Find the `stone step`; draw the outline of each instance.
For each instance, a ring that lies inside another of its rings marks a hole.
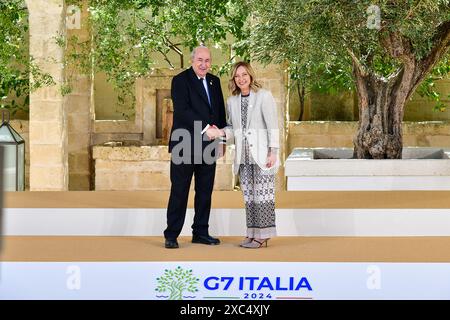
[[[380,236],[450,236],[450,191],[417,191],[325,192],[304,192],[278,192],[276,199],[276,223],[278,236]],[[5,198],[3,234],[13,236],[30,236],[35,235],[46,236],[161,236],[166,226],[166,213],[168,192],[7,192]],[[241,192],[214,192],[210,220],[210,234],[217,236],[243,236],[246,231],[246,220],[244,204]],[[190,236],[194,213],[193,204],[193,193],[191,193],[185,223],[181,235]]]
[[[276,209],[276,218],[277,234],[281,236],[423,236],[450,236],[450,209]],[[166,209],[160,208],[49,208],[15,208],[5,210],[5,221],[3,231],[6,235],[91,236],[161,236],[166,226]],[[246,221],[244,209],[221,209],[211,209],[209,233],[213,236],[241,236],[246,234]],[[194,209],[188,209],[184,226],[181,235],[188,236],[192,233],[191,229],[194,213]]]

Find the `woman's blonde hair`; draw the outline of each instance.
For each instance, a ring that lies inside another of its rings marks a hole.
[[[256,92],[257,91],[262,87],[261,84],[256,81],[255,73],[253,69],[250,64],[250,63],[244,61],[240,61],[240,62],[235,63],[233,67],[232,66],[231,78],[229,81],[229,91],[233,94],[231,95],[236,95],[240,94],[241,90],[240,89],[236,84],[234,78],[236,74],[238,68],[242,66],[246,69],[250,77],[250,89]]]

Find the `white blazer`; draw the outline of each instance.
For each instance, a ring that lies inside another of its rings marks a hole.
[[[227,99],[227,125],[224,129],[226,136],[227,144],[235,143],[234,173],[237,175],[241,161],[244,136],[248,139],[249,148],[252,156],[257,165],[263,170],[271,170],[275,172],[279,166],[279,139],[278,114],[275,101],[270,91],[264,89],[260,89],[256,92],[251,89],[249,100],[246,129],[245,131],[242,130],[241,121],[241,94],[232,96]],[[277,148],[277,163],[271,168],[267,168],[266,165],[269,148]]]

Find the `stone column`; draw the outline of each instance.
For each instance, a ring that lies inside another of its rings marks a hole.
[[[63,50],[56,42],[55,37],[65,32],[64,0],[26,0],[29,12],[30,40],[30,54],[43,72],[49,73],[53,78],[56,84],[50,87],[42,88],[31,93],[30,98],[29,132],[30,138],[30,191],[40,190],[59,191],[68,190],[68,159],[67,126],[67,113],[63,97],[60,90],[64,75],[63,60]]]
[[[92,79],[90,74],[80,74],[80,70],[74,70],[69,66],[66,70],[66,78],[70,79],[72,92],[66,96],[66,100],[68,116],[68,154],[69,176],[69,190],[90,190],[93,185],[91,187],[92,157],[90,148],[91,140],[91,121],[93,112],[91,109],[91,89]],[[88,26],[88,20],[87,1],[83,1],[81,6],[69,6],[65,11],[67,19],[67,39],[73,36],[77,37],[79,42],[89,41],[90,33]],[[70,52],[65,53],[70,55]]]
[[[266,66],[260,64],[256,62],[252,62],[252,65],[256,73],[257,80],[261,83],[263,88],[270,90],[276,102],[278,109],[278,114],[280,134],[280,155],[281,165],[276,178],[276,190],[286,190],[286,179],[284,175],[284,162],[288,155],[286,146],[287,144],[287,135],[288,131],[289,115],[287,111],[288,96],[287,83],[287,74],[284,67],[280,65],[271,64]]]

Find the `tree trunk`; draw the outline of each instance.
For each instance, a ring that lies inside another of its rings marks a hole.
[[[299,98],[300,106],[300,114],[298,120],[298,121],[302,121],[305,108],[305,86],[298,81],[297,82],[297,90]]]
[[[406,88],[402,82],[405,77],[405,71],[403,70],[387,79],[380,78],[373,74],[369,74],[365,76],[359,75],[356,77],[357,81],[357,87],[359,111],[359,124],[357,133],[354,139],[354,157],[361,159],[400,159],[402,156],[402,123],[404,108],[410,88]]]
[[[417,87],[435,65],[446,53],[450,45],[450,20],[439,26],[434,39],[434,45],[428,54],[421,59],[417,59],[412,49],[411,41],[399,33],[389,33],[381,38],[384,49],[388,52],[391,57],[401,62],[402,66],[398,71],[387,78],[381,77],[365,69],[354,52],[348,49],[353,65],[353,70],[358,95],[359,115],[359,122],[358,131],[354,139],[354,157],[362,159],[402,159],[402,123],[404,112],[404,107],[407,100],[414,92]]]

